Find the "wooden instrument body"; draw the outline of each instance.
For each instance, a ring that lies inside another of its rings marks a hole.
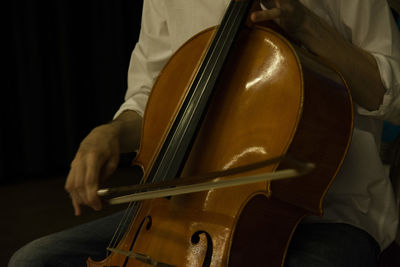
[[[265,28],[254,28],[242,30],[220,77],[206,115],[191,149],[182,172],[183,177],[245,165],[285,154],[316,163],[316,171],[307,176],[269,183],[260,183],[146,201],[142,202],[136,217],[119,245],[119,249],[147,255],[155,260],[177,266],[282,266],[291,236],[296,226],[304,216],[322,213],[322,199],[340,166],[346,153],[352,131],[352,105],[347,88],[318,75],[302,64],[292,46],[279,34]],[[152,166],[191,83],[215,29],[208,29],[196,35],[181,47],[168,62],[154,86],[145,113],[140,150],[135,162],[143,168],[145,178]],[[145,263],[113,253],[101,263],[88,260],[88,266],[149,266]],[[283,162],[252,172],[263,173],[285,167]]]

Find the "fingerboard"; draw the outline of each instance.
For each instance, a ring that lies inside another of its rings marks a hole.
[[[190,88],[159,153],[146,180],[148,182],[159,182],[164,181],[178,177],[184,163],[187,154],[193,142],[205,112],[221,70],[236,37],[247,16],[252,1],[238,1],[232,0],[228,7],[224,16],[201,64]]]

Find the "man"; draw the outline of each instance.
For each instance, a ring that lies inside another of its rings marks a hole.
[[[375,266],[379,252],[393,241],[398,223],[398,213],[389,179],[384,172],[378,157],[379,138],[382,119],[400,124],[400,108],[398,104],[400,96],[400,38],[386,1],[380,0],[281,0],[269,1],[262,1],[264,10],[253,13],[250,18],[255,22],[269,20],[274,20],[292,37],[301,42],[306,49],[334,65],[343,75],[349,85],[354,100],[356,113],[354,134],[348,155],[324,202],[324,216],[320,218],[307,218],[296,231],[287,255],[286,266]],[[71,166],[65,188],[70,193],[76,216],[80,215],[82,204],[97,210],[101,209],[101,202],[96,193],[100,183],[114,171],[118,162],[120,152],[135,151],[139,146],[141,122],[148,95],[159,72],[176,49],[191,36],[204,29],[218,24],[230,0],[144,0],[141,36],[133,52],[128,77],[128,88],[125,102],[110,123],[97,127],[83,140]],[[110,223],[119,219],[121,215],[115,215],[72,230],[68,230],[30,243],[15,254],[9,266],[43,266],[45,261],[50,264],[69,263],[73,266],[84,265],[85,258],[99,256],[97,248],[105,240],[95,240],[95,232],[102,232],[102,239],[111,239]],[[53,240],[74,245],[59,251],[51,250]],[[83,253],[79,251],[81,247],[87,250]],[[83,238],[80,232],[85,232]]]

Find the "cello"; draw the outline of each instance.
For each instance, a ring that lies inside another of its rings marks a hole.
[[[322,200],[340,167],[349,146],[353,123],[352,101],[346,84],[338,73],[291,42],[275,29],[254,25],[248,22],[248,16],[257,1],[245,0],[232,0],[219,26],[205,30],[194,36],[178,49],[163,69],[154,85],[145,110],[139,151],[133,163],[143,169],[143,184],[154,184],[166,182],[172,179],[181,180],[201,174],[228,170],[279,157],[283,155],[314,163],[316,167],[312,172],[300,177],[277,181],[258,182],[241,186],[206,190],[201,192],[158,198],[136,202],[131,221],[121,240],[106,259],[98,262],[88,259],[86,266],[283,266],[287,249],[292,235],[296,227],[305,216],[322,214]],[[240,176],[278,172],[290,167],[290,163],[284,159],[267,166],[213,179],[218,180],[228,180]]]

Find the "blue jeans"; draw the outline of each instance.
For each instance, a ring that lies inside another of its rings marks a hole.
[[[362,230],[346,224],[336,224],[314,223],[312,224],[301,224],[296,230],[288,251],[285,267],[376,267],[379,248],[377,243],[369,234]],[[124,214],[120,212],[113,215],[76,227],[38,239],[24,246],[14,254],[9,263],[9,267],[17,267],[72,266],[76,267],[85,266],[88,256],[95,260],[99,260],[105,257],[105,249],[112,237],[115,229]]]
[[[11,258],[8,265],[10,267],[48,267],[53,266],[62,267],[73,266],[77,267],[82,266],[86,266],[86,261],[89,256],[96,261],[105,258],[106,254],[105,248],[108,247],[109,243],[113,236],[115,230],[123,216],[123,212],[119,212],[112,215],[69,229],[40,238],[29,243],[18,250]]]
[[[296,230],[293,237],[288,250],[285,267],[377,267],[377,262],[380,251],[380,247],[373,237],[363,230],[347,224],[337,223],[333,224],[329,223],[312,223],[308,224],[300,224]]]

